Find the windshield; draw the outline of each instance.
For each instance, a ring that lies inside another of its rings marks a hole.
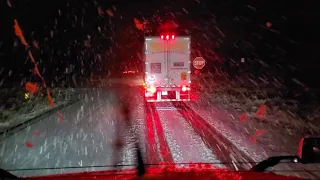
[[[259,162],[271,156],[296,155],[300,138],[319,135],[319,97],[316,58],[315,38],[319,21],[314,18],[316,10],[312,4],[304,5],[272,1],[251,2],[199,0],[157,1],[137,0],[49,1],[7,0],[5,18],[2,27],[3,32],[0,44],[1,51],[0,86],[0,168],[22,177],[70,173],[77,172],[133,168],[136,163],[136,148],[140,147],[144,162],[149,167],[160,166],[165,163],[187,166],[191,163],[206,163],[213,167],[239,171],[247,170]],[[319,166],[288,163],[280,164],[268,170],[280,174],[318,179]]]

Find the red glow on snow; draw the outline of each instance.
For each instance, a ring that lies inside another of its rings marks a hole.
[[[157,162],[159,155],[158,157],[157,147],[155,139],[155,134],[153,126],[154,126],[153,123],[152,116],[150,110],[150,109],[146,104],[145,107],[145,121],[146,125],[147,143],[148,141],[147,147],[148,145],[147,152],[147,162],[152,164]]]
[[[152,104],[151,107],[151,111],[153,115],[155,125],[155,129],[156,129],[159,140],[160,149],[160,153],[165,161],[166,162],[170,163],[174,162],[171,153],[169,153],[170,151],[168,144],[165,138],[164,132],[160,121],[160,118],[158,114],[154,104]]]

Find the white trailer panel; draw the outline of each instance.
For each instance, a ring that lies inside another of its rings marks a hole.
[[[168,40],[157,37],[145,37],[145,81],[147,88],[152,86],[152,88],[154,87],[157,89],[152,89],[153,94],[156,99],[151,101],[164,101],[162,95],[166,95],[168,90],[169,91],[175,92],[176,96],[171,100],[173,101],[180,100],[180,95],[177,94],[183,94],[188,93],[187,99],[191,99],[189,95],[191,79],[190,77],[191,73],[190,66],[191,66],[190,51],[190,37],[183,37],[179,36],[172,39]],[[148,94],[148,90],[146,90],[146,94]]]

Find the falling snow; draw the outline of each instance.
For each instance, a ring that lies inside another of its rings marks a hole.
[[[303,20],[293,18],[289,11],[271,13],[276,5],[268,5],[263,3],[243,4],[215,3],[211,1],[197,0],[182,3],[174,2],[158,5],[133,3],[125,6],[107,3],[99,0],[84,2],[48,3],[37,5],[28,1],[7,0],[7,8],[16,13],[2,24],[8,31],[8,38],[1,40],[0,46],[4,64],[0,72],[0,168],[10,170],[19,169],[50,168],[46,170],[12,171],[15,175],[24,176],[44,175],[64,173],[114,169],[114,164],[123,165],[123,169],[132,168],[136,162],[135,153],[137,142],[148,165],[150,159],[158,164],[169,163],[213,163],[218,167],[236,170],[252,167],[251,161],[259,162],[271,156],[286,155],[295,155],[300,137],[319,135],[319,123],[320,113],[317,83],[318,72],[310,54],[316,53],[311,46],[307,46],[304,40],[289,29],[299,29],[300,25],[290,26]],[[191,58],[202,57],[207,61],[204,69],[192,71],[192,101],[184,107],[178,107],[173,103],[151,105],[144,102],[140,87],[143,81],[144,65],[143,36],[156,36],[163,30],[174,30],[177,35],[191,36]],[[299,165],[286,163],[276,166],[273,170],[292,170],[295,176],[314,178],[320,178],[319,173],[298,172],[294,170],[319,169],[317,165]],[[131,125],[127,126],[120,111],[117,97],[131,92],[128,97],[133,108]],[[123,71],[137,71],[132,77],[123,76]],[[53,169],[60,167],[80,167],[76,169]],[[305,35],[312,34],[300,29]],[[2,51],[3,47],[7,48],[8,53]],[[122,132],[119,138],[118,130]]]

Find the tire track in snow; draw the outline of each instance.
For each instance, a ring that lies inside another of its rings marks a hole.
[[[160,149],[160,153],[165,164],[166,163],[172,163],[174,162],[173,159],[171,152],[165,137],[162,125],[160,121],[160,119],[154,103],[150,103],[150,106],[151,110],[154,120],[155,126],[157,133],[159,141]]]
[[[146,154],[147,164],[158,164],[160,161],[157,149],[157,145],[155,139],[156,136],[155,136],[153,120],[151,110],[146,100],[144,100],[145,114],[145,121],[146,127],[145,132],[146,130],[147,143]]]
[[[176,109],[177,108],[171,109],[166,111],[166,109],[158,111],[162,125],[164,129],[165,136],[169,145],[170,150],[172,155],[174,159],[174,162],[178,164],[183,163],[182,166],[186,163],[218,163],[217,158],[213,155],[212,151],[208,148],[202,140],[200,136],[195,132],[193,130],[190,126]],[[225,166],[221,166],[219,167],[225,168]]]
[[[196,133],[200,136],[203,141],[212,151],[218,158],[222,162],[227,162],[225,165],[230,168],[238,170],[246,170],[247,168],[243,164],[237,165],[231,162],[239,162],[239,159],[245,158],[251,162],[253,162],[253,160],[247,156],[242,152],[233,144],[216,131],[214,128],[199,115],[184,103],[176,103],[176,102],[172,104],[177,108],[178,111],[190,125]]]

